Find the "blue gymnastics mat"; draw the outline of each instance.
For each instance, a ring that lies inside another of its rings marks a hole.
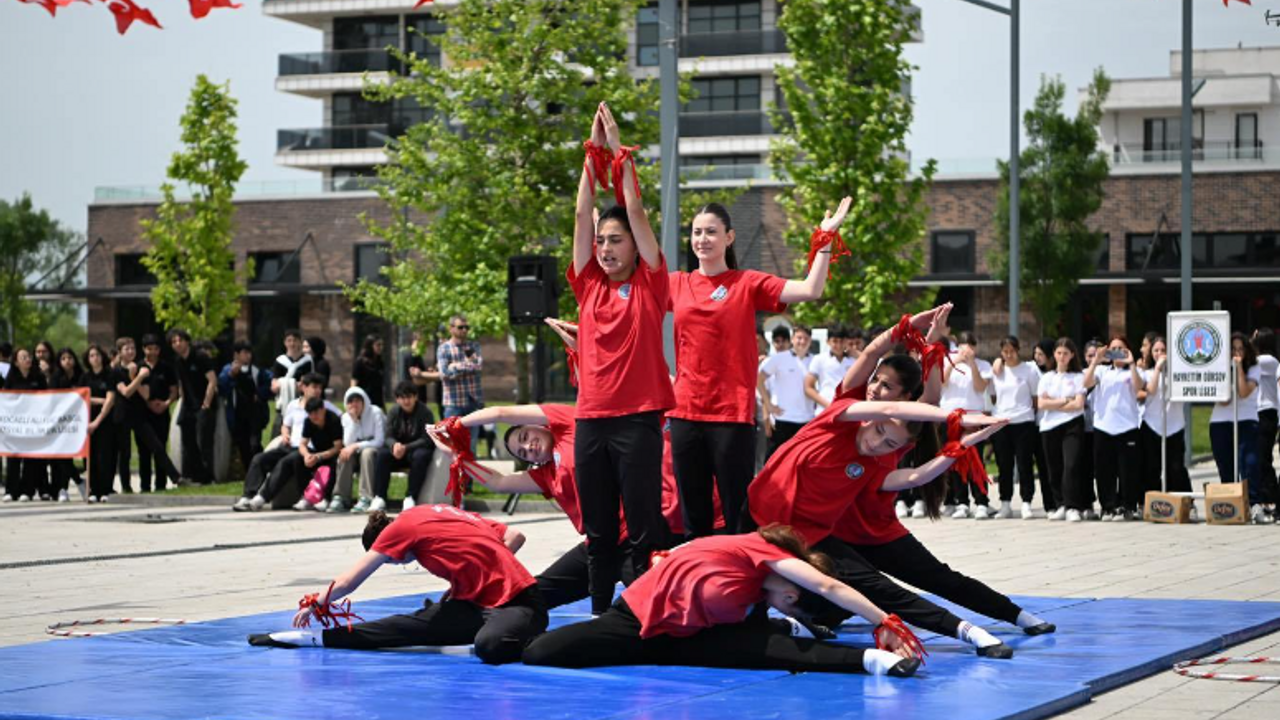
[[[1280,629],[1280,603],[1017,597],[1018,604],[1059,625],[1057,634],[1032,638],[1005,624],[985,625],[1017,650],[1013,660],[983,660],[955,639],[923,634],[930,656],[917,677],[909,679],[678,667],[625,667],[584,670],[484,665],[474,658],[409,651],[379,652],[255,649],[245,642],[247,634],[287,628],[293,612],[272,613],[82,639],[60,639],[0,649],[0,718],[128,718],[151,719],[224,718],[242,720],[469,717],[499,720],[639,718],[695,720],[706,718],[886,718],[946,717],[950,720],[1045,717],[1088,702],[1091,696],[1166,669],[1175,661],[1201,656]],[[366,619],[418,609],[422,594],[358,603],[358,610]],[[581,620],[586,604],[553,610],[552,626]],[[841,641],[867,645],[870,638],[867,624],[842,627]]]

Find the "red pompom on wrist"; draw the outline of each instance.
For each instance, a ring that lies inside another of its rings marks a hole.
[[[469,429],[462,425],[459,417],[450,417],[437,423],[434,428],[454,455],[446,488],[446,493],[455,507],[461,507],[465,488],[465,471],[468,465],[477,466],[471,444],[471,434]]]
[[[607,191],[610,186],[610,179],[612,159],[612,154],[607,147],[597,146],[588,139],[584,144],[586,155],[583,168],[588,169],[594,180],[592,188],[594,194],[594,184],[598,184],[601,190]]]
[[[914,656],[923,662],[928,653],[919,639],[896,614],[889,614],[875,629],[873,633],[876,641],[876,648],[882,650],[888,650],[886,638],[889,634],[901,639],[904,645]]]
[[[830,246],[832,254],[830,264],[833,265],[840,257],[853,255],[837,230],[827,231],[817,227],[810,237],[810,248],[807,259],[807,268],[811,268],[818,252]],[[831,269],[829,264],[828,278],[831,274]]]
[[[353,618],[363,622],[363,618],[351,611],[351,599],[345,599],[338,603],[332,603],[328,601],[336,581],[331,583],[322,601],[318,593],[312,593],[304,596],[299,602],[299,610],[310,610],[312,615],[318,619],[323,628],[338,627],[344,619],[350,633]],[[309,627],[311,616],[306,616],[300,623],[303,628]]]
[[[565,347],[566,360],[569,377],[569,382],[572,387],[578,387],[578,375],[579,357],[577,352],[573,348]]]
[[[947,418],[948,441],[941,450],[940,456],[956,459],[951,469],[962,478],[961,479],[979,489],[985,496],[990,480],[977,448],[964,445],[962,439],[964,433],[963,418],[966,413],[963,409],[956,409]]]
[[[623,179],[624,163],[630,162],[633,178],[633,185],[636,197],[640,199],[640,191],[633,153],[641,148],[638,146],[622,146],[612,161],[612,182],[614,189],[616,202],[619,206],[626,207],[626,202],[623,189]]]

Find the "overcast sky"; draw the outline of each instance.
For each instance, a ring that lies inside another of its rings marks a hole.
[[[164,30],[136,24],[125,36],[118,36],[106,5],[73,3],[54,19],[38,6],[0,0],[0,197],[12,200],[25,191],[67,225],[83,232],[96,185],[158,185],[178,141],[178,122],[195,75],[204,72],[217,81],[230,80],[233,94],[239,99],[241,152],[250,165],[244,181],[307,179],[315,175],[274,165],[276,129],[320,126],[321,102],[274,91],[278,54],[321,50],[320,31],[262,15],[260,2],[248,0],[240,10],[217,10],[201,21],[192,20],[184,2],[149,0]],[[918,105],[910,146],[915,158],[964,159],[1006,157],[1008,150],[1008,19],[960,0],[915,0],[923,11],[925,41],[908,49],[909,57],[919,68],[912,87]],[[1075,90],[1087,83],[1094,67],[1102,66],[1114,78],[1163,76],[1168,74],[1169,52],[1180,44],[1180,3],[1176,0],[1023,0],[1021,105],[1030,106],[1042,75],[1061,75],[1071,91],[1068,102],[1074,110]],[[1196,48],[1280,45],[1280,28],[1265,24],[1265,11],[1280,12],[1280,0],[1253,0],[1252,6],[1209,0],[1196,0]]]

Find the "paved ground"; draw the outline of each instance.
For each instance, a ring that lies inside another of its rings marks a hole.
[[[8,610],[0,620],[0,646],[45,640],[44,625],[60,620],[116,616],[161,616],[200,620],[286,609],[303,593],[317,590],[361,554],[358,538],[364,518],[288,512],[236,514],[221,506],[163,507],[58,505],[0,506],[0,606]],[[935,553],[957,568],[1011,594],[1280,601],[1280,527],[1159,526],[1145,523],[1053,523],[1037,521],[909,520],[909,526]],[[1187,679],[1164,673],[1101,696],[1088,706],[1061,716],[1078,720],[1117,718],[1260,720],[1280,719],[1280,686]],[[530,539],[519,557],[536,573],[577,541],[570,524],[552,514],[522,513],[510,518]],[[444,588],[444,584],[426,573],[384,568],[359,590],[357,600]],[[1279,633],[1232,649],[1232,655],[1280,655]],[[179,522],[141,523],[152,512]]]

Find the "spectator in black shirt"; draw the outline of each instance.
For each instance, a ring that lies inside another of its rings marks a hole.
[[[46,472],[46,461],[32,458],[10,457],[7,466],[6,493],[0,501],[5,502],[28,502],[39,497],[37,492],[40,476]],[[47,389],[46,379],[36,366],[32,351],[20,346],[14,353],[14,361],[3,383],[3,388],[7,390],[42,390]]]
[[[41,340],[36,346],[34,359],[36,368],[47,381],[52,377],[56,362],[55,363],[56,352],[54,346],[48,340]]]
[[[58,352],[57,359],[48,381],[49,389],[70,389],[80,386],[82,371],[79,360],[74,351],[68,347]],[[68,489],[73,480],[79,486],[82,481],[72,459],[56,459],[49,462],[52,478],[52,485],[41,491],[42,497],[46,499],[56,496],[58,502],[66,502],[70,499]],[[85,497],[82,486],[81,496]]]
[[[144,355],[144,360],[135,378],[144,378],[134,394],[139,396],[140,421],[134,433],[149,432],[155,439],[154,445],[149,439],[138,443],[140,484],[142,492],[151,492],[152,487],[151,464],[154,456],[157,466],[156,491],[165,490],[166,477],[176,485],[181,484],[181,476],[166,450],[170,432],[169,406],[177,399],[179,391],[177,375],[172,365],[160,358],[161,349],[160,338],[153,334],[146,334],[141,339]]]
[[[385,436],[385,444],[378,452],[373,492],[375,500],[386,500],[392,469],[409,469],[408,486],[404,502],[404,510],[413,507],[426,479],[435,447],[426,433],[426,427],[435,423],[429,407],[418,399],[417,390],[412,383],[401,381],[395,389],[395,405],[388,415]]]
[[[307,400],[305,407],[307,418],[302,427],[302,439],[297,451],[291,453],[278,463],[267,481],[250,503],[251,510],[257,511],[272,500],[288,482],[295,479],[300,489],[309,483],[316,470],[323,466],[329,467],[332,479],[335,475],[336,459],[342,447],[342,434],[343,430],[339,416],[327,408],[322,398],[314,397]]]
[[[81,377],[80,386],[90,389],[90,412],[89,434],[90,452],[88,472],[89,476],[88,503],[106,502],[113,491],[113,483],[116,465],[116,431],[113,420],[112,411],[116,396],[114,370],[108,366],[106,354],[100,346],[92,343],[84,353],[85,370]]]
[[[385,381],[385,366],[383,358],[384,343],[378,336],[370,334],[365,338],[361,352],[355,361],[351,379],[351,386],[361,388],[369,396],[371,405],[385,409],[384,385]]]
[[[176,329],[169,331],[168,340],[175,356],[182,399],[177,420],[181,432],[183,475],[199,484],[213,483],[213,450],[216,421],[217,380],[213,363],[204,352],[193,349],[190,335],[185,330]]]
[[[269,411],[267,404],[271,397],[269,372],[252,364],[252,346],[242,339],[233,345],[232,361],[222,368],[218,377],[218,387],[224,405],[227,422],[233,445],[240,455],[243,469],[247,472],[253,457],[262,451],[262,434],[268,421]]]
[[[272,428],[272,435],[279,434],[282,418],[289,404],[302,394],[297,386],[304,375],[313,372],[314,364],[311,357],[303,352],[303,341],[300,331],[296,329],[290,329],[285,332],[283,343],[286,351],[276,358],[271,368],[271,391],[276,400],[277,415]]]
[[[429,394],[428,387],[431,382],[440,382],[441,375],[432,362],[427,361],[428,356],[434,360],[435,354],[434,349],[427,346],[427,339],[421,331],[414,331],[412,335],[412,342],[408,352],[403,355],[404,378],[416,387],[419,402],[425,404],[429,402]]]
[[[327,350],[327,344],[325,340],[317,336],[313,336],[303,341],[303,354],[311,357],[313,364],[313,371],[323,377],[322,398],[324,395],[323,390],[329,387],[331,375],[331,367],[329,362],[325,357]]]

